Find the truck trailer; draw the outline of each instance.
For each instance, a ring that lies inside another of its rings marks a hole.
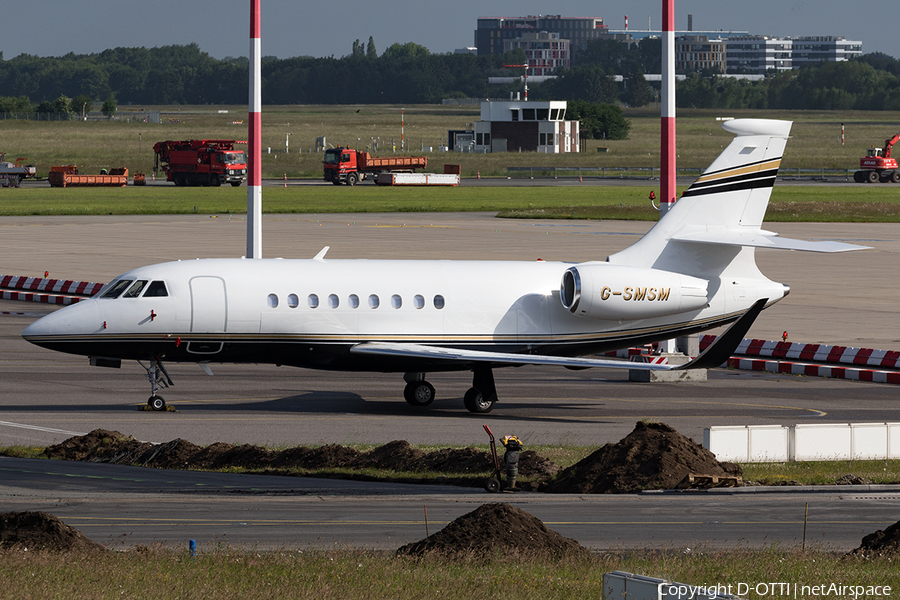
[[[22,179],[33,178],[36,176],[36,168],[32,165],[28,165],[22,164],[29,159],[22,157],[17,158],[15,163],[4,161],[5,153],[0,153],[0,186],[5,187],[19,187],[19,183]]]
[[[183,141],[165,141],[156,143],[153,148],[156,155],[156,164],[153,172],[165,171],[166,180],[174,182],[176,186],[220,186],[224,183],[229,183],[233,186],[240,186],[247,178],[247,159],[244,151],[234,149],[235,144],[246,144],[246,141],[224,140],[187,140]]]
[[[375,178],[378,174],[387,173],[410,173],[427,166],[427,157],[421,156],[390,157],[380,158],[372,156],[367,152],[360,152],[351,148],[338,147],[326,150],[323,163],[324,169],[324,180],[329,181],[336,185],[344,183],[351,186],[366,178]]]

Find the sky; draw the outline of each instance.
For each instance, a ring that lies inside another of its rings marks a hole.
[[[350,54],[355,39],[365,42],[372,36],[379,54],[393,43],[415,42],[438,54],[473,45],[477,17],[512,17],[556,13],[565,17],[600,17],[612,29],[624,28],[624,15],[629,15],[629,29],[661,28],[661,0],[625,0],[552,2],[525,0],[456,0],[447,3],[430,0],[343,0],[308,2],[295,0],[261,0],[262,55],[283,58],[298,56],[339,57]],[[249,55],[249,0],[156,0],[152,2],[129,0],[81,0],[65,3],[60,0],[33,0],[18,6],[28,17],[5,23],[0,34],[0,51],[7,60],[23,53],[40,56],[96,53],[114,47],[148,47],[197,43],[201,50],[218,59]],[[897,36],[897,0],[867,0],[862,4],[846,0],[675,0],[676,30],[687,30],[687,14],[693,14],[693,30],[745,30],[752,34],[783,36],[839,36],[863,42],[863,53],[882,52],[900,58]]]

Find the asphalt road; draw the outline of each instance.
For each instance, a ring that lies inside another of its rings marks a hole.
[[[896,388],[887,385],[715,370],[707,383],[630,384],[624,371],[575,371],[534,367],[496,371],[500,402],[490,415],[471,416],[460,401],[470,379],[465,374],[430,375],[439,398],[425,411],[405,405],[400,375],[326,373],[268,366],[213,365],[212,379],[193,365],[170,366],[176,386],[163,394],[177,412],[141,412],[149,390],[143,370],[131,363],[119,370],[90,368],[84,358],[60,355],[26,344],[20,330],[49,307],[4,301],[0,319],[0,444],[49,444],[102,426],[157,443],[181,437],[201,445],[217,441],[264,444],[381,443],[396,439],[439,444],[485,443],[484,422],[500,435],[517,433],[527,444],[599,444],[622,439],[640,418],[663,421],[697,440],[709,425],[866,421],[897,421]],[[71,474],[83,466],[43,462],[13,463],[1,460],[0,497],[5,510],[41,509],[51,511],[100,541],[182,543],[186,537],[276,546],[285,544],[346,545],[391,548],[423,536],[423,505],[435,527],[493,498],[477,490],[423,488],[376,491],[377,485],[297,480],[281,483],[217,479],[208,488],[236,485],[238,490],[198,493],[190,482],[209,481],[195,474],[140,470],[127,475],[105,464],[82,467],[99,470]],[[896,493],[842,488],[841,492],[662,495],[586,498],[504,495],[564,534],[596,547],[768,544],[798,540],[804,502],[811,502],[811,539],[849,550],[863,535],[896,522]],[[329,257],[545,259],[577,261],[599,259],[636,241],[650,223],[508,221],[484,214],[405,214],[396,215],[268,215],[264,220],[264,255],[308,258],[330,244]],[[750,335],[775,340],[787,329],[791,340],[890,349],[900,346],[896,323],[896,254],[900,249],[898,225],[770,225],[785,237],[846,240],[873,246],[872,251],[833,255],[759,251],[760,269],[774,280],[792,285],[792,295],[763,313]],[[105,281],[137,265],[202,256],[242,256],[244,249],[245,220],[224,216],[85,217],[25,217],[0,220],[1,273]]]
[[[803,543],[804,513],[809,503],[806,545],[846,551],[858,546],[863,536],[895,522],[898,492],[844,487],[827,491],[742,489],[734,492],[671,492],[589,496],[526,494],[487,495],[483,490],[232,474],[183,472],[99,464],[0,458],[0,496],[7,511],[42,510],[55,515],[97,541],[115,549],[154,543],[183,547],[193,538],[202,550],[228,544],[244,547],[288,549],[360,547],[390,551],[435,532],[458,517],[489,501],[505,501],[541,519],[548,527],[595,550],[650,548],[689,551],[717,548],[766,547],[776,543],[790,547]]]

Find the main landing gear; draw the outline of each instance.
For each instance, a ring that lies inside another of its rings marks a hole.
[[[166,409],[166,404],[164,398],[156,394],[160,388],[167,388],[174,384],[162,363],[157,359],[152,359],[149,366],[145,366],[142,361],[137,361],[147,372],[148,379],[151,386],[151,395],[147,402],[151,409],[155,411],[162,411]]]
[[[491,412],[497,400],[495,385],[491,366],[474,368],[473,385],[466,392],[464,396],[464,404],[467,410],[473,413],[480,414]],[[412,406],[429,406],[435,398],[435,387],[424,379],[426,373],[406,373],[403,378],[407,382],[404,392],[404,399]]]

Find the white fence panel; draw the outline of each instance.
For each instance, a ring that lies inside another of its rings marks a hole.
[[[900,458],[900,423],[852,423],[848,424],[800,424],[792,426],[719,426],[705,429],[703,443],[721,461],[744,462],[776,462],[830,460],[876,460]]]

